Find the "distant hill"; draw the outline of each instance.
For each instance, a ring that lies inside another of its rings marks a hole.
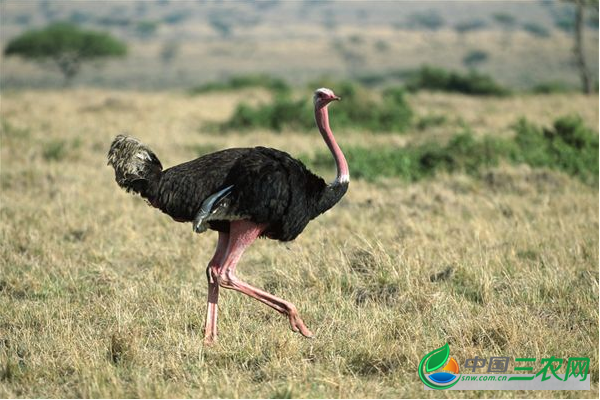
[[[77,80],[80,84],[149,89],[156,88],[185,87],[238,74],[265,72],[299,84],[324,74],[354,76],[409,69],[426,63],[454,69],[476,68],[491,74],[507,85],[521,88],[554,80],[576,85],[577,76],[570,60],[572,43],[569,24],[574,10],[567,4],[551,1],[505,2],[422,1],[414,2],[300,2],[266,1],[230,2],[212,1],[121,1],[117,2],[33,1],[4,0],[0,4],[0,41],[3,45],[12,37],[28,29],[44,26],[54,21],[69,21],[90,28],[109,31],[129,43],[130,55],[126,60],[110,62],[100,71],[88,67]],[[60,81],[45,69],[13,59],[0,58],[2,65],[1,87],[54,86]],[[588,20],[586,49],[596,80],[598,76],[598,15]]]

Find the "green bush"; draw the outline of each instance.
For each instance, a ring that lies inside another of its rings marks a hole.
[[[377,100],[375,96],[363,87],[349,81],[336,83],[326,81],[312,82],[310,87],[334,87],[336,93],[342,97],[342,101],[335,104],[335,111],[331,114],[332,125],[339,129],[350,128],[361,129],[376,132],[403,132],[411,125],[412,111],[406,101],[404,91],[400,88],[390,88],[382,93],[381,99]],[[272,102],[253,107],[243,103],[238,106],[230,119],[220,126],[221,130],[245,130],[263,128],[280,131],[284,128],[302,130],[310,130],[315,128],[314,115],[312,102],[305,98],[297,100],[285,93],[275,96]]]
[[[496,83],[490,76],[471,71],[466,74],[462,74],[455,72],[450,72],[443,69],[429,66],[424,66],[411,74],[406,83],[406,88],[410,91],[427,90],[451,92],[455,92],[473,95],[491,95],[500,96],[509,94],[509,90]]]
[[[580,118],[576,116],[566,116],[556,120],[551,128],[539,128],[523,119],[517,122],[514,128],[516,132],[515,141],[518,147],[518,151],[511,154],[512,161],[526,163],[534,167],[544,167],[561,170],[579,177],[584,181],[591,184],[598,182],[598,149],[599,143],[597,134],[585,126]]]
[[[571,116],[558,118],[551,128],[542,129],[522,119],[514,127],[516,134],[513,139],[496,138],[488,136],[478,140],[468,131],[455,135],[445,146],[433,141],[399,148],[377,148],[357,146],[343,149],[349,162],[351,177],[372,181],[380,177],[398,177],[407,181],[413,181],[432,176],[439,172],[462,172],[476,176],[482,169],[498,165],[501,159],[517,164],[523,163],[536,167],[543,167],[560,170],[575,176],[590,184],[598,184],[598,134],[584,126],[580,118]],[[304,157],[310,166],[318,169],[331,167],[332,163],[331,155],[324,151],[311,158]]]
[[[350,147],[344,150],[346,157],[349,161],[351,175],[356,178],[372,181],[379,177],[399,177],[404,180],[413,181],[432,176],[438,172],[445,171],[449,172],[460,171],[471,173],[475,173],[482,167],[497,165],[499,158],[496,150],[499,148],[506,152],[503,145],[490,137],[480,141],[476,140],[469,131],[457,135],[444,145],[434,142],[428,142],[423,144],[401,148],[380,148]],[[332,165],[331,155],[326,152],[321,152],[308,162],[314,168],[324,168]]]
[[[261,74],[256,75],[246,75],[233,77],[226,81],[218,82],[213,82],[198,86],[193,88],[189,91],[191,95],[210,92],[221,91],[229,91],[247,88],[263,88],[280,93],[289,92],[290,88],[288,84],[281,79]]]

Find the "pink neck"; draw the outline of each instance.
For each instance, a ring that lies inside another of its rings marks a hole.
[[[334,137],[329,125],[328,114],[328,106],[326,105],[322,107],[315,106],[315,119],[318,127],[323,137],[335,160],[337,169],[337,176],[334,183],[345,183],[349,182],[349,172],[348,165],[344,156]]]

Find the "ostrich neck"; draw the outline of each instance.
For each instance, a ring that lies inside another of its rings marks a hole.
[[[335,180],[331,185],[347,184],[349,181],[349,171],[347,162],[343,153],[342,152],[335,139],[329,125],[328,110],[328,105],[321,107],[315,107],[315,119],[318,127],[323,137],[335,160],[337,171],[337,176]]]

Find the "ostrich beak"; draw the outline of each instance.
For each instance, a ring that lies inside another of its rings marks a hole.
[[[332,99],[332,100],[341,101],[341,97],[337,96],[334,96]]]

